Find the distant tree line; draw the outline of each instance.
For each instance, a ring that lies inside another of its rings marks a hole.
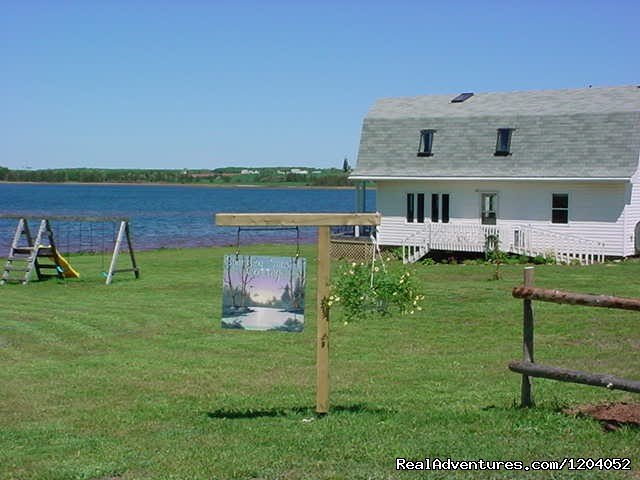
[[[117,183],[167,182],[172,183],[184,180],[183,170],[141,170],[119,169],[87,169],[83,168],[75,169],[18,170],[12,170],[0,167],[0,180],[22,182],[70,182],[93,183],[106,183],[110,182]]]
[[[258,173],[242,174],[243,167],[226,167],[212,170],[124,169],[103,169],[83,168],[61,169],[27,170],[14,170],[0,166],[0,181],[27,182],[48,182],[57,183],[68,182],[91,183],[195,183],[218,184],[285,184],[290,183],[298,185],[321,186],[347,186],[352,185],[348,178],[348,172],[341,169],[301,169],[308,173],[294,173],[289,167],[271,168],[254,168]]]

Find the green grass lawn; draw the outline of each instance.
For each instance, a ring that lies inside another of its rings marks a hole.
[[[456,460],[530,460],[572,457],[631,457],[633,472],[568,471],[558,472],[429,472],[428,478],[638,478],[640,469],[640,429],[626,427],[609,434],[594,420],[565,416],[560,408],[591,402],[639,400],[637,395],[545,380],[535,380],[536,409],[518,409],[520,377],[507,369],[508,361],[521,358],[522,302],[511,298],[511,288],[522,281],[522,266],[502,266],[502,280],[492,281],[493,266],[438,265],[413,267],[427,298],[420,315],[344,323],[338,310],[331,313],[331,415],[315,419],[315,249],[306,246],[303,251],[309,260],[306,327],[303,334],[220,330],[222,255],[232,249],[157,250],[138,254],[142,279],[124,273],[109,287],[104,287],[99,256],[71,256],[71,261],[83,274],[82,279],[0,286],[0,479],[366,479],[425,478],[425,472],[395,472],[395,458],[449,457]],[[536,302],[536,360],[541,363],[640,379],[640,313]],[[624,263],[586,267],[537,266],[536,285],[576,291],[640,297],[640,263]],[[287,255],[295,253],[291,246],[260,246],[243,248],[243,253]]]

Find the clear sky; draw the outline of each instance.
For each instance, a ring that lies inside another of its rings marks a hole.
[[[137,0],[64,1],[0,0],[0,165],[16,168],[96,167],[115,168],[214,168],[224,166],[341,166],[344,157],[355,163],[363,115],[377,98],[426,94],[564,88],[640,84],[640,1],[588,1],[402,1],[299,0],[295,1]]]

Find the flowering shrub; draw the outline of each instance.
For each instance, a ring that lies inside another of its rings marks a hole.
[[[401,314],[412,314],[422,310],[422,303],[424,296],[419,293],[414,277],[405,268],[385,269],[377,266],[373,267],[373,286],[371,282],[371,265],[352,263],[340,264],[335,280],[331,286],[331,294],[325,305],[330,308],[336,304],[341,305],[345,318],[349,321],[370,316],[371,314],[388,315],[395,311]]]

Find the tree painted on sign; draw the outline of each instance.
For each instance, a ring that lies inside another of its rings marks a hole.
[[[231,303],[234,308],[238,308],[238,296],[239,292],[237,288],[234,284],[232,274],[232,257],[228,255],[227,260],[226,277],[224,277],[224,285],[228,293],[231,298]]]
[[[250,256],[245,256],[237,257],[234,262],[234,256],[228,256],[227,261],[224,278],[223,293],[228,301],[223,300],[227,305],[230,304],[234,309],[243,308],[250,306],[252,302],[251,295],[252,282],[257,276],[252,264],[252,260]]]
[[[298,258],[291,258],[290,262],[289,277],[289,281],[287,288],[290,298],[289,303],[292,309],[295,310],[304,309],[304,301],[305,269],[303,265],[304,261],[299,261]]]
[[[248,299],[251,303],[251,298],[249,290],[251,287],[250,283],[256,278],[256,274],[252,268],[252,261],[250,256],[242,256],[240,271],[240,287],[242,306],[246,308]]]

